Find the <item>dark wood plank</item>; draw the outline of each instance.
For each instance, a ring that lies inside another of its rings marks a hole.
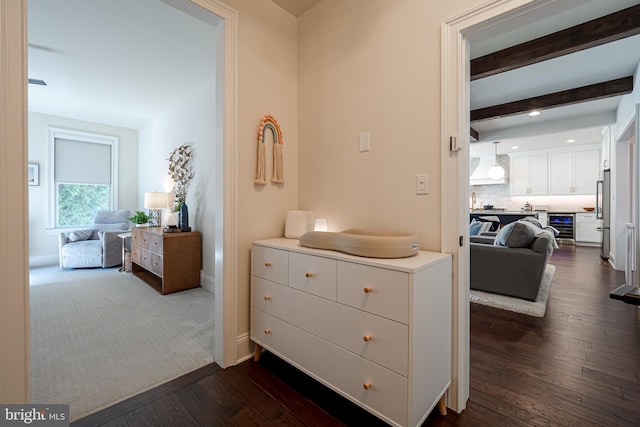
[[[597,19],[526,42],[471,60],[471,81],[518,68],[555,58],[604,44],[627,37],[640,34],[640,4]]]
[[[172,426],[181,427],[198,426],[197,422],[186,409],[174,392],[151,403],[151,405],[162,421],[163,426]]]
[[[622,78],[566,90],[502,104],[471,110],[470,117],[471,122],[475,122],[505,117],[530,112],[535,110],[540,111],[547,109],[554,108],[603,99],[610,97],[624,95],[632,92],[633,88],[633,76],[630,76]]]
[[[214,363],[189,373],[174,380],[142,393],[102,410],[70,423],[74,427],[93,427],[102,425],[134,410],[144,406],[158,399],[197,381],[220,370],[220,366]]]
[[[235,390],[258,412],[263,416],[266,421],[273,425],[305,426],[305,424],[301,421],[290,411],[278,401],[252,381],[250,377],[246,375],[236,368],[230,368],[220,372],[220,377]]]
[[[126,414],[125,419],[129,427],[159,427],[163,426],[163,423],[154,409],[151,405],[145,405]]]

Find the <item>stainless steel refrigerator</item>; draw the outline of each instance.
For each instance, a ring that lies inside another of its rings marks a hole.
[[[596,206],[596,210],[597,218],[603,220],[602,229],[602,237],[601,252],[600,256],[604,259],[608,259],[610,250],[610,169],[605,169],[603,172],[603,180],[597,181]]]

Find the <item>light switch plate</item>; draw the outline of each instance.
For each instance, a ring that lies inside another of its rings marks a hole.
[[[366,152],[370,150],[370,136],[369,132],[364,132],[359,134],[359,152]]]
[[[429,175],[427,174],[418,174],[416,177],[416,194],[419,195],[424,195],[428,194],[429,188]]]

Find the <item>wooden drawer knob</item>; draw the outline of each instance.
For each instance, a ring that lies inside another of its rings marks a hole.
[[[271,333],[270,328],[269,330],[268,328],[264,330],[265,335],[266,334],[270,334]]]
[[[269,267],[273,264],[270,262],[266,262],[263,264],[267,267]]]
[[[365,287],[363,290],[364,293],[370,293],[372,290],[373,289],[369,287]]]
[[[308,278],[309,278],[313,276],[314,276],[314,274],[310,272],[308,272],[304,275]]]
[[[372,387],[371,383],[364,383],[363,386],[364,389],[367,390],[371,388]]]
[[[368,335],[364,335],[366,336],[363,336],[363,341],[368,342],[371,340],[372,340],[372,336]]]
[[[271,296],[269,295],[265,295],[264,298],[264,300],[271,300]]]

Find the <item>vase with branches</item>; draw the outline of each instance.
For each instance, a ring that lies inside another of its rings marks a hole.
[[[188,144],[183,144],[173,150],[170,154],[168,159],[169,163],[168,173],[174,182],[174,185],[172,190],[175,195],[177,204],[176,210],[180,212],[179,219],[179,226],[181,230],[186,231],[190,230],[188,223],[188,212],[186,200],[190,184],[195,174],[192,163],[192,159],[194,148]]]

